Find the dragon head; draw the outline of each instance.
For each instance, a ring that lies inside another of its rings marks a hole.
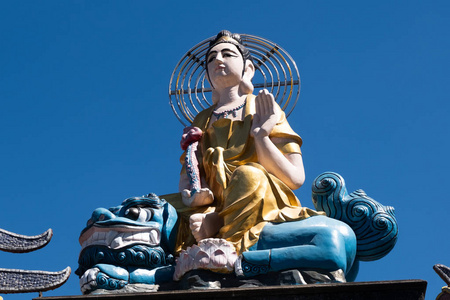
[[[177,215],[175,208],[152,192],[146,196],[129,198],[123,201],[121,205],[107,209],[103,208],[98,208],[93,211],[91,218],[87,221],[87,225],[82,231],[79,238],[81,249],[79,262],[80,266],[76,273],[81,276],[84,270],[97,263],[111,263],[119,265],[134,264],[134,257],[148,256],[155,257],[155,253],[159,253],[157,261],[151,259],[147,263],[147,267],[152,266],[164,265],[170,262],[170,258],[176,241]],[[121,257],[130,257],[130,259],[121,259]],[[137,265],[142,265],[146,259]],[[136,256],[138,252],[143,253]]]

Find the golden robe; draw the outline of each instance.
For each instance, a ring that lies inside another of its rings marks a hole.
[[[196,242],[189,229],[189,216],[195,213],[218,212],[224,221],[224,225],[220,230],[216,237],[225,239],[234,244],[239,255],[256,243],[263,228],[269,222],[280,222],[300,220],[319,213],[301,206],[300,202],[289,187],[276,177],[269,173],[259,164],[253,138],[250,134],[253,116],[255,112],[255,95],[249,95],[244,109],[244,121],[233,121],[229,119],[218,119],[210,127],[209,123],[214,107],[209,108],[199,113],[194,120],[192,125],[202,129],[203,135],[198,153],[199,168],[214,195],[214,201],[210,206],[194,208],[185,207],[182,203],[179,194],[175,197],[162,196],[175,206],[181,217],[180,225],[177,240],[177,252]],[[278,137],[288,141],[280,144],[275,144],[282,153],[301,153],[300,148],[302,140],[290,127],[283,112],[281,117],[269,137]],[[180,160],[184,163],[184,154]]]

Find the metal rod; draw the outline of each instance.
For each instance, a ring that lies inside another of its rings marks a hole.
[[[184,90],[177,92],[180,93],[185,94],[189,93],[193,93],[192,89],[186,89],[188,90]],[[199,90],[198,89],[197,93],[207,92],[211,92],[213,90],[210,88],[205,88],[203,91]],[[260,88],[264,87],[264,84],[262,83],[258,83],[260,84],[253,84],[254,88]],[[291,83],[290,81],[285,83],[281,82],[280,85],[281,86],[287,86],[291,85]],[[299,84],[299,80],[294,80],[293,83],[293,85],[297,85]],[[178,93],[175,91],[170,91],[170,95],[175,95]]]

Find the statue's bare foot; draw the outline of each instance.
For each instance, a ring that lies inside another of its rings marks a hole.
[[[189,207],[197,207],[206,205],[210,204],[214,201],[214,197],[212,192],[210,189],[206,188],[202,188],[194,194],[192,196],[191,191],[186,189],[182,191],[182,200],[185,205]]]
[[[211,212],[206,214],[199,213],[191,215],[190,220],[190,228],[194,237],[197,242],[203,239],[213,237],[219,230],[223,225],[223,220],[217,212]]]

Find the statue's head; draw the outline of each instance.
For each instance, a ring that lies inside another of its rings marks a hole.
[[[242,57],[244,62],[247,60],[251,60],[251,56],[249,51],[242,43],[242,41],[240,35],[236,33],[231,33],[231,32],[227,30],[222,30],[224,31],[219,32],[215,38],[211,40],[209,44],[209,48],[206,54],[206,58],[208,55],[212,48],[217,45],[221,43],[230,43],[236,46],[240,53]]]
[[[227,53],[236,57],[239,56],[240,60],[234,63],[235,66],[241,68],[239,82],[240,93],[247,94],[253,92],[253,87],[251,80],[253,77],[255,70],[251,57],[250,52],[242,43],[240,35],[235,33],[234,34],[226,30],[222,30],[215,38],[211,40],[205,57],[206,63],[206,70],[209,82],[214,90],[216,88],[213,83],[214,79],[210,69],[213,68],[209,64],[213,62],[218,53],[226,49],[230,51]],[[236,65],[240,62],[240,66]],[[225,51],[225,55],[227,55]]]

